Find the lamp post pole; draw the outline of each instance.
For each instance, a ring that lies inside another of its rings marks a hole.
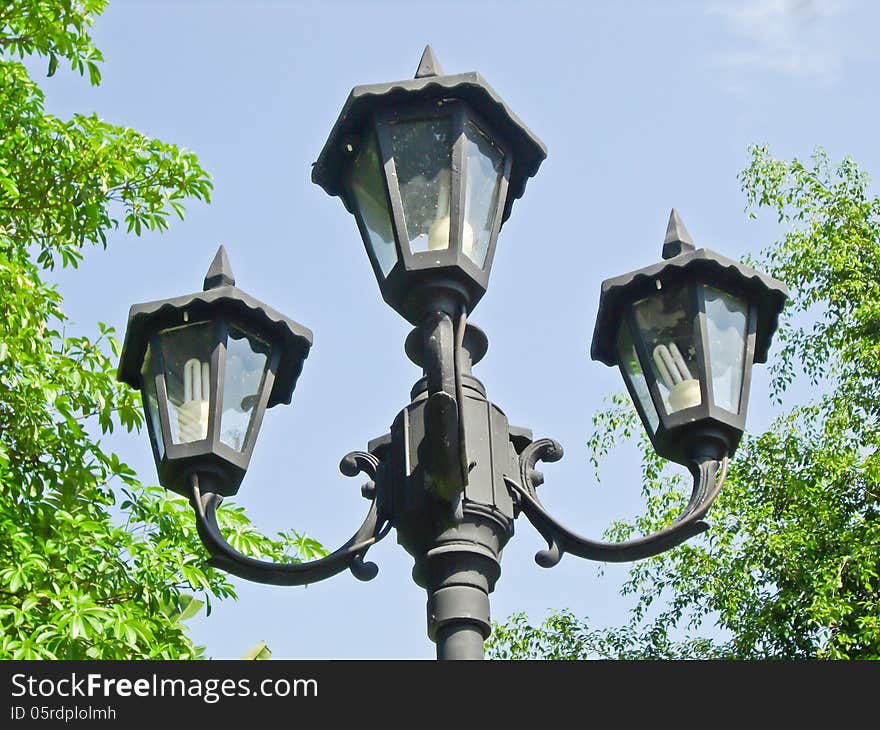
[[[764,362],[787,293],[780,281],[694,245],[677,211],[671,212],[661,262],[603,283],[591,357],[619,369],[657,454],[685,466],[693,476],[692,496],[677,519],[662,531],[617,544],[591,540],[563,526],[540,504],[538,463],[560,460],[563,448],[551,439],[534,439],[530,430],[512,426],[471,370],[487,352],[488,338],[467,318],[486,290],[499,230],[547,151],[478,73],[444,76],[429,46],[412,80],[354,88],[313,169],[312,178],[354,214],[384,300],[413,325],[404,350],[423,373],[387,433],[343,458],[339,469],[348,476],[367,475],[362,493],[370,505],[362,525],[343,546],[321,559],[304,563],[276,564],[241,554],[226,541],[216,514],[224,498],[235,494],[243,480],[266,408],[289,401],[312,342],[311,331],[238,289],[224,248],[219,249],[199,293],[132,306],[119,367],[119,379],[141,390],[160,483],[190,499],[212,565],[248,580],[277,585],[305,585],[349,569],[361,581],[373,578],[379,568],[363,559],[370,546],[395,529],[398,541],[414,559],[413,578],[427,593],[427,630],[440,659],[480,659],[491,628],[489,598],[500,575],[502,552],[523,514],[549,543],[535,558],[542,567],[555,566],[566,553],[591,560],[619,562],[643,559],[672,548],[708,528],[703,519],[719,490],[744,428],[752,362]]]

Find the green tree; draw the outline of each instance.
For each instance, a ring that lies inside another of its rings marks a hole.
[[[755,147],[740,178],[752,218],[763,209],[773,212],[788,233],[758,256],[756,263],[791,286],[792,294],[772,351],[772,394],[780,405],[793,382],[804,379],[813,387],[810,401],[790,407],[764,434],[746,435],[731,465],[723,491],[708,517],[713,526],[706,535],[655,558],[635,563],[622,590],[636,601],[625,626],[599,630],[567,611],[552,614],[536,627],[521,613],[496,628],[489,654],[498,658],[787,658],[880,659],[880,404],[876,397],[880,360],[880,198],[870,196],[867,177],[850,158],[836,165],[819,149],[808,162],[775,160],[766,147]],[[642,438],[647,514],[633,523],[614,524],[608,536],[619,540],[670,521],[683,499],[684,485],[678,475],[670,475]],[[639,430],[633,410],[620,398],[596,420],[597,431],[590,444],[597,462],[615,442]]]
[[[212,598],[235,597],[226,575],[207,567],[188,504],[162,489],[140,484],[133,470],[102,448],[99,437],[119,426],[134,431],[143,425],[139,394],[115,381],[115,363],[120,348],[112,330],[99,322],[95,336],[70,336],[58,289],[46,283],[46,272],[58,265],[76,267],[88,246],[107,246],[107,233],[122,227],[134,234],[164,230],[172,216],[183,217],[185,200],[209,201],[212,183],[193,153],[86,114],[65,121],[45,112],[43,94],[21,61],[43,57],[50,77],[61,62],[98,85],[101,57],[88,32],[107,0],[5,0],[0,6],[0,469],[0,658],[188,658],[200,656],[181,623]],[[233,544],[249,553],[274,558],[309,558],[322,550],[316,542],[294,532],[268,539],[253,529],[241,508],[224,508],[222,518]]]

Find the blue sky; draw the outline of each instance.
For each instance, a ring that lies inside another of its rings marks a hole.
[[[490,352],[474,371],[513,423],[558,440],[567,448],[563,462],[546,466],[542,497],[557,517],[584,535],[599,536],[612,520],[640,512],[638,468],[628,447],[613,453],[597,486],[585,456],[591,416],[622,383],[617,372],[588,359],[601,280],[657,261],[670,208],[678,208],[696,242],[733,258],[760,249],[783,233],[769,217],[749,222],[737,179],[751,143],[767,143],[778,157],[806,157],[819,145],[836,159],[850,154],[870,173],[879,174],[876,30],[880,6],[868,0],[745,0],[741,2],[278,2],[202,0],[116,0],[96,23],[94,36],[106,59],[99,88],[66,71],[43,81],[49,110],[61,115],[96,111],[102,118],[193,149],[214,178],[214,202],[191,205],[186,219],[161,236],[111,235],[109,252],[91,251],[79,270],[55,275],[77,329],[93,333],[97,319],[123,330],[130,304],[196,291],[219,243],[225,243],[240,287],[315,331],[315,341],[290,406],[269,411],[239,498],[261,530],[302,529],[332,548],[348,539],[367,509],[356,481],[337,472],[339,458],[385,432],[420,374],[402,352],[409,326],[382,302],[353,220],[339,203],[310,182],[310,170],[352,85],[412,78],[425,43],[431,43],[446,73],[478,70],[550,149],[548,158],[501,232],[489,291],[470,318],[490,336]],[[240,597],[191,622],[193,637],[216,658],[235,658],[263,639],[278,658],[432,658],[434,651],[425,634],[425,594],[410,581],[411,560],[392,535],[369,552],[381,571],[374,581],[362,584],[347,573],[306,588],[259,586],[236,580]],[[618,595],[628,566],[599,566],[568,556],[553,570],[540,569],[531,558],[544,542],[522,519],[503,559],[503,575],[492,598],[494,619],[525,609],[537,620],[549,609],[567,607],[599,624],[622,623],[629,602]],[[156,477],[146,438],[117,433],[106,442],[150,481]],[[764,368],[757,368],[747,427],[761,430],[772,417]]]

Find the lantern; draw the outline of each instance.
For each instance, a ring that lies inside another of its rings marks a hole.
[[[293,389],[312,342],[312,332],[236,288],[225,250],[221,245],[204,280],[204,291],[186,296],[135,305],[131,308],[118,373],[119,380],[141,390],[147,425],[161,485],[189,497],[192,474],[210,483],[211,491],[226,496],[236,493],[248,466],[266,408],[291,401]]]
[[[355,218],[385,301],[416,326],[429,311],[466,309],[469,313],[486,291],[499,229],[510,213],[514,198],[522,197],[527,179],[535,174],[547,151],[541,142],[527,129],[478,73],[443,75],[429,45],[425,50],[414,80],[354,87],[313,168],[312,180],[330,194],[339,197]]]
[[[677,211],[672,210],[663,249],[664,262],[603,282],[591,353],[593,359],[619,366],[627,387],[658,455],[686,465],[699,455],[732,456],[744,430],[753,362],[766,362],[770,340],[787,297],[787,288],[779,281],[707,249],[696,250]]]

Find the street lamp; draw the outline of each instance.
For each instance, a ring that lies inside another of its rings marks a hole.
[[[429,46],[413,80],[354,87],[313,168],[312,180],[342,201],[356,220],[384,300],[414,326],[404,351],[424,372],[388,433],[342,459],[341,472],[370,477],[361,491],[371,504],[363,524],[343,546],[320,560],[282,565],[242,555],[227,542],[218,527],[217,510],[223,498],[238,492],[266,408],[289,400],[312,341],[310,331],[237,289],[224,249],[220,247],[199,294],[132,306],[119,368],[119,379],[141,390],[160,484],[190,498],[212,565],[249,580],[278,585],[306,585],[348,569],[364,581],[376,576],[377,566],[363,561],[368,548],[393,529],[415,563],[413,578],[428,594],[428,631],[440,659],[480,659],[490,630],[489,596],[500,574],[501,556],[517,517],[523,513],[549,543],[535,558],[544,568],[557,564],[565,553],[597,561],[630,561],[659,554],[708,528],[702,520],[721,487],[728,458],[733,455],[744,429],[752,362],[763,362],[788,292],[780,282],[706,249],[696,250],[676,210],[671,213],[661,263],[603,282],[591,353],[594,360],[618,366],[657,454],[688,467],[695,479],[691,498],[676,521],[657,533],[617,544],[586,539],[557,523],[536,495],[543,478],[535,466],[562,458],[562,447],[550,439],[533,440],[530,430],[512,427],[471,369],[487,353],[487,336],[466,319],[486,290],[499,231],[547,151],[478,73],[443,75]]]

